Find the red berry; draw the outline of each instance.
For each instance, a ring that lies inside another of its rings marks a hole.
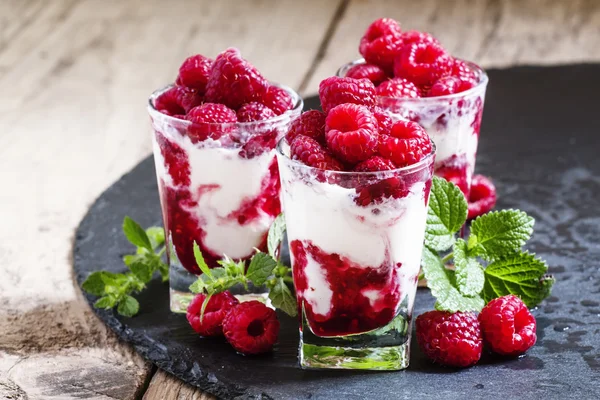
[[[377,65],[386,71],[392,71],[395,57],[402,45],[401,30],[399,23],[393,19],[387,18],[380,18],[372,23],[368,28],[364,35],[361,39],[359,47],[359,51],[368,63]]]
[[[509,356],[517,356],[524,353],[536,343],[536,320],[521,299],[513,295],[507,295],[490,301],[479,314],[479,321],[481,325],[484,340],[491,350],[499,354]]]
[[[178,115],[184,115],[191,109],[201,104],[202,100],[201,96],[195,91],[185,87],[175,86],[162,93],[156,100],[154,105],[157,110],[162,113],[173,116]]]
[[[177,80],[178,85],[185,86],[194,89],[200,93],[204,93],[213,61],[210,59],[199,54],[187,58],[182,64],[179,69],[179,73]]]
[[[496,189],[492,181],[488,178],[482,175],[474,175],[471,182],[471,188],[469,196],[468,215],[468,219],[473,219],[492,210],[495,205],[497,197],[496,193]]]
[[[477,77],[474,71],[469,67],[467,63],[459,59],[454,59],[452,64],[451,75],[460,79],[461,81],[466,82],[471,84],[471,87],[477,85]]]
[[[394,123],[390,132],[390,136],[380,135],[378,150],[380,155],[393,161],[399,167],[411,165],[418,162],[431,152],[432,148],[430,139],[424,129],[417,123],[410,121],[401,120]]]
[[[276,117],[276,115],[271,109],[260,103],[256,102],[251,102],[243,105],[238,109],[237,113],[237,117],[238,121],[242,122],[246,122],[261,121]]]
[[[299,135],[292,141],[290,150],[292,159],[297,160],[309,166],[316,168],[325,170],[342,171],[344,166],[337,160],[313,138],[307,136]]]
[[[196,295],[188,307],[186,317],[191,326],[196,332],[202,336],[219,336],[223,334],[223,320],[230,310],[234,308],[239,302],[228,290],[211,296],[205,309],[202,320],[200,319],[201,309],[207,295],[201,294]]]
[[[425,355],[434,362],[447,366],[458,367],[468,367],[477,363],[481,356],[483,346],[480,325],[475,314],[466,312],[451,313],[440,311],[430,311],[418,316],[416,323],[416,333],[419,346]]]
[[[333,108],[327,116],[325,129],[326,133],[326,141],[329,149],[339,158],[343,161],[353,164],[367,159],[374,155],[377,150],[377,143],[378,137],[377,133],[378,125],[377,119],[373,115],[366,107],[354,104],[342,104]]]
[[[406,188],[403,180],[395,176],[379,179],[373,176],[365,178],[358,177],[359,184],[356,189],[357,195],[354,200],[357,205],[366,206],[382,202],[384,198],[401,198],[407,196],[409,192]],[[353,171],[360,172],[372,172],[393,170],[397,168],[392,161],[379,156],[375,156],[360,163],[354,167]]]
[[[376,90],[378,96],[397,98],[415,98],[420,97],[419,90],[414,84],[406,79],[402,78],[394,78],[384,82],[377,87]]]
[[[363,105],[369,108],[374,107],[376,94],[375,87],[372,82],[367,79],[355,79],[346,77],[344,78],[333,76],[321,81],[319,88],[319,95],[323,111],[327,113],[333,108],[338,105],[348,103]]]
[[[381,135],[390,135],[391,129],[393,125],[393,120],[387,112],[380,108],[376,107],[373,113],[378,122],[378,133]]]
[[[293,100],[291,96],[285,89],[275,86],[269,86],[261,98],[261,102],[275,112],[276,115],[282,115],[286,110],[291,110],[294,106]]]
[[[469,89],[473,87],[471,83],[467,81],[463,81],[457,77],[453,76],[445,76],[436,81],[429,90],[427,94],[428,97],[432,97],[448,95],[461,92]]]
[[[394,163],[390,160],[379,156],[374,156],[356,165],[353,170],[359,172],[374,172],[379,171],[392,170],[397,168]]]
[[[388,79],[388,78],[384,70],[380,67],[376,65],[372,64],[357,64],[349,69],[347,73],[346,72],[346,77],[357,79],[368,79],[376,86]]]
[[[206,140],[207,138],[218,139],[227,133],[230,133],[235,127],[233,124],[237,122],[237,117],[235,112],[223,104],[209,103],[205,103],[200,106],[194,108],[189,111],[186,118],[193,123],[188,130],[190,136],[194,142]]]
[[[277,340],[280,326],[277,316],[274,310],[268,307],[259,301],[254,300],[239,304],[228,313],[223,321],[223,331],[226,338],[236,351],[245,354],[258,354],[270,351]]]
[[[402,33],[401,37],[403,46],[414,43],[429,43],[433,44],[440,45],[439,41],[434,37],[431,34],[414,30],[409,30],[411,31],[406,31]]]
[[[303,113],[291,123],[290,128],[286,136],[289,143],[291,143],[297,135],[302,135],[310,137],[322,143],[324,142],[325,128],[325,122],[326,116],[323,112],[316,110],[310,110]]]
[[[403,47],[395,60],[394,67],[394,76],[405,78],[419,86],[426,85],[431,85],[441,77],[449,73],[452,65],[452,60],[442,47],[436,44],[428,43],[413,43]]]
[[[260,100],[268,87],[268,83],[255,67],[241,57],[240,51],[234,48],[229,48],[218,55],[213,64],[206,87],[205,101],[215,103],[221,103],[233,109],[239,108],[242,104]]]

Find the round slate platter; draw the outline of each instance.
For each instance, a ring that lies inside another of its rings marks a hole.
[[[296,321],[281,314],[281,339],[273,353],[258,357],[244,357],[236,354],[222,339],[200,339],[189,327],[183,315],[171,314],[168,305],[168,286],[155,279],[138,297],[142,309],[135,318],[122,318],[111,311],[95,310],[98,316],[123,340],[132,344],[138,353],[162,369],[193,385],[224,399],[397,399],[417,397],[421,399],[530,398],[600,398],[600,213],[600,120],[598,116],[598,94],[600,90],[600,65],[577,65],[561,67],[524,67],[491,71],[477,166],[478,171],[494,178],[499,194],[498,208],[521,208],[536,218],[536,232],[528,248],[546,259],[557,279],[553,294],[534,312],[538,322],[538,344],[520,359],[508,360],[486,355],[476,367],[462,370],[445,369],[428,364],[413,342],[411,365],[407,371],[383,373],[332,371],[303,371],[297,367],[298,334]],[[79,284],[92,272],[99,269],[125,270],[120,258],[133,250],[120,231],[123,218],[127,214],[145,226],[160,225],[161,219],[152,158],[148,158],[103,193],[93,205],[77,230],[74,248],[74,273]],[[419,289],[416,303],[416,315],[433,307],[434,301],[427,290]],[[314,97],[306,100],[308,109],[319,104]],[[91,305],[96,299],[84,294]]]

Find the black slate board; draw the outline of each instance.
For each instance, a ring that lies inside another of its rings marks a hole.
[[[184,316],[171,314],[168,307],[168,286],[154,280],[139,297],[142,312],[134,318],[122,318],[109,311],[96,310],[98,316],[124,340],[132,344],[139,353],[159,367],[187,382],[222,398],[257,399],[390,399],[413,398],[427,399],[500,398],[570,398],[587,399],[600,397],[600,218],[598,211],[600,194],[600,118],[598,112],[600,85],[600,64],[554,67],[525,67],[489,71],[490,79],[477,165],[478,172],[493,176],[499,193],[498,208],[517,207],[536,217],[536,232],[528,248],[547,259],[558,281],[552,296],[534,311],[538,324],[538,343],[523,359],[505,360],[486,355],[478,366],[463,370],[444,369],[429,364],[414,345],[410,368],[402,372],[381,373],[330,371],[302,371],[297,366],[297,336],[295,320],[282,316],[281,341],[273,354],[259,357],[243,357],[235,354],[223,340],[199,339],[189,328]],[[144,225],[161,224],[160,213],[152,159],[148,158],[103,193],[93,205],[77,231],[74,249],[74,271],[79,285],[93,270],[101,269],[122,270],[121,256],[132,250],[119,230],[123,217],[128,214]],[[416,315],[433,307],[433,301],[427,290],[420,289],[416,300]],[[315,97],[306,100],[308,108],[318,105]],[[95,299],[86,295],[91,304]]]

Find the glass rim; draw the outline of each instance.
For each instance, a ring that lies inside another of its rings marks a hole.
[[[215,126],[230,126],[247,127],[262,126],[268,124],[278,124],[286,121],[296,113],[301,113],[304,107],[304,102],[302,97],[293,89],[285,85],[269,82],[272,85],[283,89],[290,94],[294,103],[294,107],[275,117],[265,120],[245,122],[211,123],[194,123],[185,119],[181,119],[162,113],[156,109],[154,102],[159,96],[168,90],[176,86],[175,84],[169,84],[153,92],[148,99],[147,109],[151,117],[155,118],[159,118],[172,124],[177,124],[185,126],[196,125]]]
[[[440,100],[453,99],[465,97],[475,94],[485,89],[489,81],[489,78],[485,70],[478,65],[472,62],[458,58],[454,58],[463,62],[469,66],[479,77],[479,81],[476,85],[469,89],[461,92],[446,95],[431,97],[403,98],[376,95],[376,98],[388,101],[400,101],[409,103],[430,102],[434,102]],[[366,60],[363,57],[345,64],[339,68],[336,74],[339,77],[345,77],[349,69],[354,66],[362,64],[366,64]]]
[[[297,160],[292,159],[289,155],[284,152],[283,146],[287,144],[289,147],[289,144],[285,136],[279,140],[275,148],[277,155],[282,157],[289,163],[309,171],[317,173],[322,173],[324,172],[333,176],[358,176],[380,178],[378,177],[384,178],[394,176],[398,174],[406,175],[410,173],[417,172],[433,164],[434,164],[437,147],[430,137],[431,148],[431,152],[418,162],[404,167],[399,167],[391,170],[377,171],[338,171],[321,169],[307,165]]]

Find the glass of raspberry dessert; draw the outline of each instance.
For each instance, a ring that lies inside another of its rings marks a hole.
[[[154,92],[150,98],[148,108],[154,132],[153,140],[155,164],[167,243],[167,255],[170,267],[171,309],[175,312],[184,312],[192,296],[188,288],[201,272],[194,258],[193,243],[197,243],[209,268],[217,267],[220,259],[227,256],[235,260],[243,260],[252,256],[256,249],[265,249],[267,232],[272,222],[281,211],[279,196],[280,186],[275,150],[278,140],[286,134],[291,123],[301,112],[304,101],[292,90],[283,86],[269,83],[252,65],[242,58],[238,50],[230,48],[218,55],[214,61],[201,55],[196,55],[186,59],[180,68],[176,83]]]
[[[361,81],[333,77],[321,82],[320,97],[324,112],[313,110],[304,113],[292,123],[289,133],[278,145],[278,157],[282,187],[282,198],[300,318],[300,363],[303,368],[323,368],[396,370],[408,367],[412,309],[417,285],[435,153],[435,147],[421,126],[411,121],[401,120],[394,122],[374,106],[375,98],[361,95],[364,90]]]
[[[374,85],[378,106],[395,116],[418,122],[427,132],[437,147],[435,174],[455,183],[468,198],[474,169],[485,94],[488,78],[485,72],[475,64],[454,58],[446,52],[437,39],[425,32],[413,31],[402,31],[398,22],[388,17],[373,21],[360,41],[359,51],[364,58],[345,65],[338,72],[338,76],[370,80]]]

